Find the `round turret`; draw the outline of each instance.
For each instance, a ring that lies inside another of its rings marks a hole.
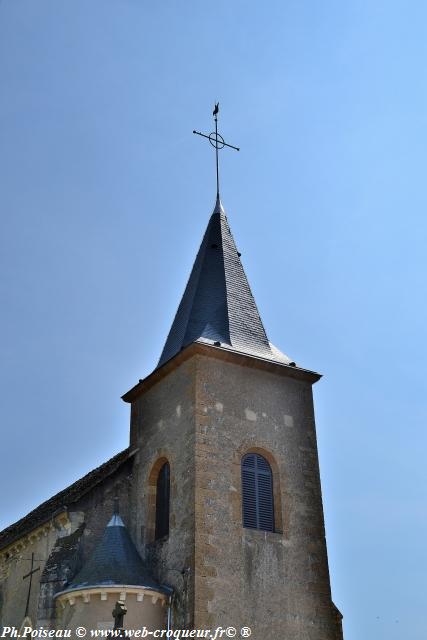
[[[56,594],[57,629],[69,629],[73,632],[79,627],[86,627],[89,636],[91,629],[112,629],[114,625],[113,611],[118,601],[124,602],[127,610],[123,620],[123,629],[140,629],[145,627],[149,630],[162,629],[166,627],[168,594],[151,576],[136,548],[120,516],[116,512],[105,529],[102,538],[87,562],[68,585],[66,589]]]

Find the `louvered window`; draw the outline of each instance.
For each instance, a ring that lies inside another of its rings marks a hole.
[[[168,535],[169,533],[169,513],[170,491],[170,467],[167,461],[161,468],[157,479],[156,492],[156,514],[155,537],[156,540]]]
[[[243,526],[247,528],[251,528],[269,531],[274,531],[274,512],[273,489],[272,473],[270,465],[265,458],[255,453],[251,453],[244,456],[241,463],[242,481],[242,498]]]

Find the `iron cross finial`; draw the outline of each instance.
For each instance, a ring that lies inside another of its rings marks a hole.
[[[193,133],[199,135],[208,139],[211,145],[215,148],[216,158],[216,171],[217,193],[217,199],[219,199],[219,166],[218,151],[224,147],[228,147],[237,151],[239,151],[239,148],[225,142],[224,138],[218,133],[218,125],[217,125],[219,109],[219,103],[217,102],[214,106],[213,115],[215,123],[215,131],[207,135],[197,131],[193,129]]]
[[[31,556],[31,568],[30,570],[27,574],[23,576],[23,580],[29,578],[29,585],[26,603],[25,613],[24,617],[26,618],[28,616],[29,610],[31,591],[33,574],[39,571],[40,571],[40,566],[34,569],[34,553],[32,553]]]

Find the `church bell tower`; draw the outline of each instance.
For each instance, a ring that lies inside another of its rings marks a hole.
[[[131,448],[139,449],[135,465],[134,495],[136,531],[143,549],[152,563],[158,581],[174,587],[172,626],[196,628],[236,627],[238,636],[242,627],[250,627],[253,639],[342,640],[341,615],[332,602],[325,537],[312,390],[320,375],[299,366],[269,342],[241,262],[218,192],[216,202],[185,290],[156,369],[122,397],[131,404]]]

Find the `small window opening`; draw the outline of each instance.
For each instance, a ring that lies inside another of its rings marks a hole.
[[[271,468],[267,460],[262,456],[256,453],[249,453],[244,456],[241,463],[242,485],[242,505],[243,527],[250,528],[274,532],[274,514],[273,481]]]
[[[155,540],[165,537],[169,534],[169,522],[170,500],[170,467],[168,462],[165,462],[158,475],[156,489],[156,511],[155,534]]]

